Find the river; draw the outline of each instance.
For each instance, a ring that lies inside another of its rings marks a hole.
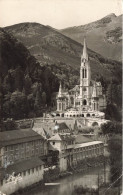
[[[52,186],[45,186],[45,187],[43,190],[41,187],[37,187],[37,188],[32,190],[28,192],[23,194],[24,195],[71,195],[73,191],[75,185],[79,186],[80,185],[86,185],[92,187],[90,186],[96,185],[97,187],[98,175],[99,173],[100,183],[104,178],[104,171],[103,167],[97,167],[99,168],[94,168],[89,170],[84,173],[78,173],[68,176],[67,177],[56,180],[55,183],[60,183],[60,185]],[[106,181],[109,181],[109,168],[107,165],[106,170]]]

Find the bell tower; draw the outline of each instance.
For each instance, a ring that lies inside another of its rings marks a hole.
[[[83,52],[81,56],[81,60],[80,75],[80,96],[83,100],[85,98],[87,100],[87,104],[89,104],[88,99],[90,96],[90,89],[89,91],[90,86],[91,74],[90,65],[87,51],[87,47],[85,37],[84,40]]]

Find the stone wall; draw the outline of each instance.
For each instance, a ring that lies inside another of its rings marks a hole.
[[[40,166],[33,169],[30,169],[30,173],[29,170],[24,172],[20,173],[20,178],[19,180],[17,179],[7,182],[8,181],[4,179],[0,184],[0,188],[1,192],[5,193],[5,194],[9,195],[21,189],[23,189],[36,183],[41,181],[42,180],[43,180],[44,171],[44,167],[43,164],[40,168]]]

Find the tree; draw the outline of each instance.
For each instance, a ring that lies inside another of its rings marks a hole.
[[[29,94],[27,97],[27,99],[29,107],[29,112],[34,110],[34,105],[35,99],[33,94]]]
[[[120,111],[119,111],[117,106],[113,104],[111,104],[111,103],[107,105],[105,112],[105,118],[109,120],[112,120],[121,121],[121,117],[122,119],[121,115]]]
[[[122,123],[121,122],[111,121],[106,123],[105,123],[101,125],[101,129],[104,135],[105,134],[122,134]]]
[[[41,108],[41,92],[39,91],[37,91],[35,100],[34,107],[35,111],[39,111]]]
[[[20,66],[15,70],[14,80],[15,84],[15,90],[19,89],[19,91],[22,91],[23,87],[23,81],[24,83],[23,78],[23,72]]]
[[[10,72],[7,73],[9,74],[5,76],[3,83],[3,89],[4,93],[13,92],[14,86],[14,79],[12,77]]]
[[[10,101],[11,106],[10,109],[10,116],[15,119],[19,119],[27,117],[28,111],[29,111],[27,99],[26,95],[21,92],[17,91],[16,91],[12,93]]]
[[[27,95],[31,93],[31,88],[32,84],[31,77],[30,79],[29,75],[26,75],[24,80],[24,84],[25,94]]]
[[[112,183],[116,181],[116,179],[117,179],[121,176],[122,172],[122,137],[118,135],[109,140],[108,145],[108,149],[110,153],[111,170],[111,178],[110,178]],[[121,180],[119,180],[114,184],[116,185],[120,185]]]
[[[113,101],[112,96],[112,83],[110,83],[107,89],[106,96],[107,100],[107,104],[112,104]]]
[[[42,94],[42,104],[45,105],[46,103],[46,93],[44,91]]]
[[[14,120],[8,120],[5,122],[3,122],[3,127],[2,131],[16,130],[17,130],[18,127]]]

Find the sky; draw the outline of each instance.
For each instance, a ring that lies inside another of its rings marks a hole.
[[[35,22],[40,23],[44,25],[49,25],[57,29],[61,29],[72,26],[76,26],[86,24],[90,22],[92,22],[102,18],[111,13],[116,13],[114,14],[118,15],[122,14],[122,0],[0,0],[0,27],[8,26],[11,25],[24,22]]]

